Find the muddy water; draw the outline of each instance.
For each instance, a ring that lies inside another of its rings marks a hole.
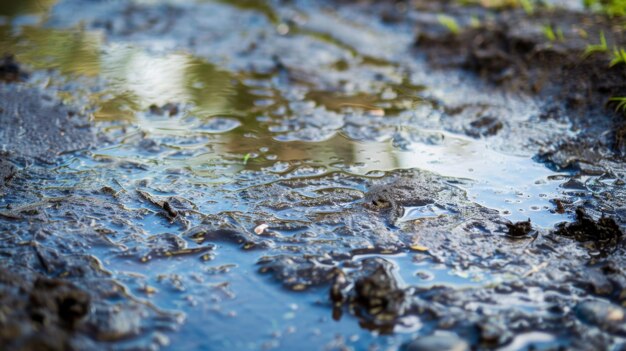
[[[530,219],[537,229],[548,229],[569,217],[555,212],[551,200],[563,197],[567,173],[557,173],[531,159],[536,150],[517,139],[504,141],[518,127],[533,135],[543,133],[527,119],[536,112],[531,98],[492,94],[478,82],[454,72],[446,77],[430,71],[414,57],[407,59],[402,50],[410,39],[410,29],[368,25],[366,15],[351,14],[347,21],[342,10],[317,9],[311,4],[279,9],[253,1],[184,3],[176,2],[136,2],[136,7],[149,12],[147,23],[133,23],[133,6],[129,6],[124,23],[116,17],[125,5],[102,1],[89,10],[74,1],[47,3],[39,1],[17,6],[3,5],[4,23],[0,28],[0,45],[33,71],[27,84],[52,90],[60,99],[89,113],[101,139],[94,149],[64,156],[61,165],[49,170],[55,176],[43,186],[42,198],[66,189],[97,190],[107,186],[115,191],[126,210],[149,210],[124,225],[100,218],[103,227],[122,233],[112,240],[123,249],[95,248],[88,250],[138,299],[147,301],[161,309],[186,315],[178,330],[168,333],[169,349],[316,349],[348,345],[360,350],[376,344],[381,349],[394,349],[415,334],[427,334],[434,326],[410,315],[388,336],[361,328],[357,319],[348,314],[338,321],[332,320],[327,286],[313,287],[303,292],[290,292],[269,276],[258,274],[258,261],[264,256],[358,249],[335,235],[331,225],[316,222],[316,217],[334,213],[350,215],[371,182],[391,180],[399,169],[416,169],[466,193],[468,201],[484,207],[511,221]],[[218,241],[209,253],[138,260],[129,248],[142,246],[120,228],[131,225],[142,238],[169,233],[183,236],[210,215],[233,218],[251,234],[255,226],[269,221],[275,244],[265,249],[246,251],[231,243]],[[479,266],[465,266],[434,259],[416,260],[412,251],[380,256],[394,264],[394,273],[403,286],[423,287],[446,286],[460,290],[485,287],[518,278],[517,272]],[[485,103],[508,114],[509,125],[499,136],[478,138],[465,135],[461,126],[445,112],[447,107]],[[263,195],[273,184],[298,184],[293,193],[305,200],[323,199],[325,193],[358,194],[349,200],[279,206]],[[133,195],[142,190],[156,197],[175,196],[190,210],[187,221],[169,221],[149,204]],[[401,223],[450,217],[456,212],[445,206],[406,206]],[[538,332],[517,335],[509,346],[514,348],[555,346],[558,337]],[[507,305],[524,310],[543,310],[543,301],[527,301],[510,295]],[[286,49],[293,41],[304,42],[281,58],[263,51],[272,45]],[[188,29],[185,25],[206,17],[207,28]],[[566,132],[568,125],[556,125],[550,132]],[[257,39],[261,49],[241,47]],[[281,22],[290,13],[297,25]],[[372,255],[354,255],[351,260],[358,262]],[[391,231],[411,231],[400,224]],[[200,37],[189,37],[191,29],[201,33]],[[428,240],[419,242],[428,249]],[[162,16],[173,23],[164,24]]]

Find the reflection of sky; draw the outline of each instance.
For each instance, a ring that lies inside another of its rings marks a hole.
[[[549,200],[558,194],[558,182],[550,182],[547,178],[555,173],[528,157],[508,155],[490,150],[485,140],[478,140],[443,132],[438,132],[444,136],[439,144],[413,143],[410,147],[410,151],[397,154],[400,168],[417,168],[427,170],[448,177],[469,179],[475,182],[467,189],[471,199],[490,208],[503,209],[511,208],[514,202],[513,209],[509,218],[513,220],[525,220],[529,218],[536,224],[544,226],[550,226],[565,219],[559,216],[531,211],[532,206],[543,210],[543,207],[554,208]]]
[[[232,81],[230,74],[217,69],[211,64],[195,59],[188,55],[180,53],[161,55],[152,54],[138,48],[119,45],[113,45],[105,48],[101,56],[102,76],[108,81],[109,90],[115,96],[125,96],[136,105],[132,107],[137,111],[144,111],[151,105],[163,106],[167,103],[176,103],[191,104],[194,112],[204,117],[222,113],[231,113],[237,109],[237,102],[234,97],[237,93]]]
[[[103,75],[112,82],[112,88],[118,92],[128,92],[137,99],[141,109],[146,109],[150,104],[162,105],[168,102],[187,101],[191,99],[187,92],[187,85],[185,81],[185,71],[189,64],[188,56],[177,54],[162,56],[150,55],[143,51],[127,47],[111,47],[101,57]]]

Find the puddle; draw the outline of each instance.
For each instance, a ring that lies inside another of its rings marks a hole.
[[[59,177],[46,183],[46,190],[114,188],[130,210],[142,211],[147,203],[123,198],[149,187],[155,196],[178,196],[192,203],[190,226],[197,225],[209,215],[233,216],[252,229],[261,222],[273,220],[269,227],[274,245],[265,252],[239,250],[235,245],[218,244],[205,261],[192,254],[153,260],[144,264],[101,249],[90,251],[135,295],[163,309],[184,312],[187,321],[179,332],[169,334],[171,349],[291,349],[342,344],[361,350],[373,344],[393,350],[409,337],[430,330],[418,317],[394,335],[383,337],[360,328],[357,319],[349,315],[338,321],[332,321],[326,288],[315,288],[296,294],[280,288],[278,283],[258,274],[257,260],[265,254],[281,254],[298,247],[316,246],[311,238],[342,251],[351,244],[335,244],[337,236],[327,224],[316,226],[311,217],[347,213],[359,201],[368,181],[383,178],[401,169],[415,169],[433,174],[445,184],[466,191],[469,201],[493,210],[512,222],[530,219],[537,228],[549,229],[568,216],[555,213],[551,200],[563,196],[562,184],[567,173],[557,173],[521,153],[506,153],[494,147],[490,138],[472,138],[447,130],[442,123],[445,113],[431,98],[441,93],[440,87],[410,83],[410,74],[399,74],[400,79],[370,80],[398,63],[370,64],[378,58],[372,48],[380,39],[375,31],[359,37],[361,29],[353,22],[336,27],[337,16],[321,12],[289,35],[305,37],[321,47],[347,51],[352,57],[335,56],[329,61],[342,62],[336,73],[360,60],[362,72],[354,89],[319,89],[337,78],[334,72],[321,83],[308,75],[286,77],[280,67],[269,71],[233,70],[231,65],[221,66],[184,48],[152,50],[140,42],[132,44],[98,31],[81,27],[52,29],[38,26],[0,26],[0,45],[35,72],[27,84],[52,89],[68,103],[79,104],[93,116],[93,125],[108,141],[88,152],[68,156],[65,163],[53,171]],[[431,258],[418,260],[408,252],[395,255],[377,255],[395,264],[395,273],[404,286],[427,288],[438,286],[465,289],[485,287],[512,278],[480,267],[450,267]],[[143,236],[185,232],[187,224],[168,219],[152,205],[147,215],[137,215],[136,224]],[[280,23],[280,15],[262,1],[221,2],[202,3],[203,11],[258,11],[269,20],[269,29]],[[439,205],[405,206],[400,223],[455,215],[446,206]],[[248,193],[290,180],[291,192],[278,193],[293,207],[273,208],[270,199],[256,198]],[[519,334],[505,350],[560,345],[548,333]],[[40,11],[55,1],[0,6],[0,12],[8,16]],[[323,202],[325,192],[346,197]],[[390,60],[394,57],[396,44],[390,44]],[[133,238],[120,238],[119,244],[128,244]],[[333,28],[350,28],[335,34]],[[519,304],[520,299],[511,298],[511,305]],[[355,261],[371,256],[353,256]],[[55,73],[41,72],[53,68]]]
[[[442,215],[450,213],[444,209],[437,207],[438,206],[426,205],[428,206],[404,207],[404,214],[399,220],[400,222],[414,220],[423,218],[436,217]]]
[[[555,337],[546,333],[532,332],[517,336],[510,345],[499,349],[501,351],[526,350],[548,350],[555,347],[560,346]]]

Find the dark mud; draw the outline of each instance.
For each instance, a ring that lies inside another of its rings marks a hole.
[[[122,347],[132,347],[134,338],[142,335],[141,348],[161,347],[168,344],[168,339],[162,332],[174,330],[183,317],[175,313],[163,312],[148,302],[139,300],[129,294],[125,287],[104,268],[99,260],[88,253],[89,248],[98,247],[119,250],[120,244],[114,242],[115,233],[95,223],[95,218],[107,218],[113,221],[126,221],[133,217],[132,213],[123,214],[117,203],[106,200],[107,195],[78,192],[59,194],[55,197],[33,198],[40,193],[38,182],[45,176],[25,168],[9,184],[5,198],[12,204],[1,211],[3,236],[0,251],[4,275],[1,291],[3,299],[3,329],[2,342],[8,349],[25,350],[67,350],[102,349],[114,341]],[[147,237],[145,246],[155,251],[135,254],[136,259],[152,258],[172,249],[168,242],[158,243]],[[76,211],[84,211],[82,216],[77,216]],[[58,217],[58,223],[49,219]]]
[[[13,55],[6,55],[0,62],[0,80],[7,82],[13,82],[22,81],[28,78],[28,73],[24,71],[16,61]]]
[[[0,188],[4,187],[16,174],[17,172],[17,168],[11,162],[3,158],[0,158]]]
[[[418,32],[415,45],[418,51],[425,54],[431,64],[442,69],[448,67],[459,67],[475,73],[490,82],[511,91],[536,95],[540,97],[542,107],[538,118],[560,120],[567,118],[580,133],[572,140],[554,140],[539,153],[538,157],[560,169],[571,169],[588,174],[600,174],[610,171],[623,173],[625,124],[622,111],[615,111],[616,104],[611,102],[611,98],[626,95],[626,71],[623,64],[610,65],[613,50],[626,44],[622,20],[592,13],[559,9],[536,9],[531,15],[521,9],[503,10],[488,10],[478,7],[465,7],[449,3],[429,3],[415,21]],[[468,134],[474,136],[494,134],[503,126],[496,118],[488,116],[473,122]],[[458,34],[453,33],[440,23],[433,24],[434,14],[445,12],[463,27]],[[598,47],[602,39],[608,43],[601,51],[588,51],[591,46]]]
[[[43,162],[52,161],[60,154],[85,149],[94,143],[95,138],[89,122],[88,117],[79,115],[76,111],[63,105],[59,100],[50,93],[43,92],[37,89],[24,87],[16,84],[0,84],[0,122],[3,126],[0,147],[3,153],[10,157],[36,159]]]
[[[532,232],[532,225],[530,220],[526,221],[518,222],[510,224],[507,224],[508,231],[508,235],[512,237],[525,237]]]
[[[596,221],[585,212],[584,208],[578,208],[576,211],[576,222],[572,223],[564,223],[558,226],[557,234],[568,237],[571,237],[578,241],[585,243],[592,242],[595,246],[595,250],[609,250],[620,245],[623,235],[622,231],[613,218],[601,217]]]
[[[526,14],[520,9],[495,10],[444,2],[157,2],[88,2],[70,0],[49,4],[41,23],[12,19],[26,9],[8,8],[0,39],[15,56],[3,60],[1,84],[0,251],[1,344],[10,350],[69,349],[496,349],[604,349],[624,347],[624,310],[626,283],[623,237],[626,209],[625,175],[620,135],[623,122],[606,100],[623,93],[623,65],[608,69],[605,55],[579,56],[587,43],[578,35],[584,31],[592,41],[602,30],[613,45],[623,44],[618,20],[561,9]],[[443,12],[456,19],[463,29],[454,35],[436,19]],[[566,39],[550,40],[542,30],[547,22]]]

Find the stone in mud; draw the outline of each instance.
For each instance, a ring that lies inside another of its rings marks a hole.
[[[470,124],[470,128],[466,129],[466,133],[471,136],[475,138],[490,136],[497,134],[503,127],[503,123],[495,117],[491,116],[483,116],[478,119],[471,122]]]
[[[508,233],[507,234],[511,237],[515,238],[526,237],[532,230],[532,225],[530,219],[527,221],[522,221],[514,223],[507,223],[506,225],[508,229]]]
[[[537,157],[539,161],[545,162],[549,163],[552,167],[558,170],[574,170],[581,174],[595,175],[599,175],[605,172],[602,162],[603,154],[601,146],[595,141],[580,138],[552,145],[547,149],[540,151]]]
[[[579,319],[588,324],[594,325],[604,330],[615,331],[619,330],[624,331],[626,328],[623,324],[626,318],[625,312],[623,308],[617,305],[607,302],[597,300],[597,301],[588,300],[580,303],[575,307],[576,314]]]
[[[94,139],[89,123],[86,118],[78,115],[55,99],[36,89],[23,87],[15,84],[4,85],[0,84],[0,133],[0,150],[8,153],[10,157],[35,157],[50,162],[56,156],[62,153],[84,149],[90,146]]]
[[[435,185],[418,177],[414,178],[410,177],[401,177],[387,184],[375,185],[369,189],[364,198],[364,206],[369,209],[377,211],[383,211],[387,213],[392,224],[404,214],[404,206],[423,206],[435,203],[433,196],[437,189]]]
[[[562,223],[557,226],[556,234],[574,239],[581,242],[592,242],[597,244],[601,248],[608,248],[615,247],[621,241],[623,234],[621,230],[613,218],[602,217],[596,221],[590,216],[586,212],[584,208],[580,207],[576,209],[576,221],[572,223]]]
[[[580,179],[571,178],[566,182],[561,185],[564,189],[581,190],[587,190],[587,188],[584,183],[579,180]]]
[[[117,306],[99,306],[92,314],[89,323],[93,325],[96,330],[96,339],[103,341],[112,341],[135,336],[141,332],[143,314],[140,308],[135,308],[129,307],[122,309]]]
[[[403,345],[400,351],[469,351],[470,349],[469,344],[455,334],[451,333],[440,333],[438,334],[422,337],[421,337]]]
[[[500,322],[491,320],[486,321],[482,321],[476,324],[478,331],[479,342],[483,345],[487,347],[494,347],[498,345],[503,345],[511,338],[511,334],[504,328],[506,328],[500,320]]]

